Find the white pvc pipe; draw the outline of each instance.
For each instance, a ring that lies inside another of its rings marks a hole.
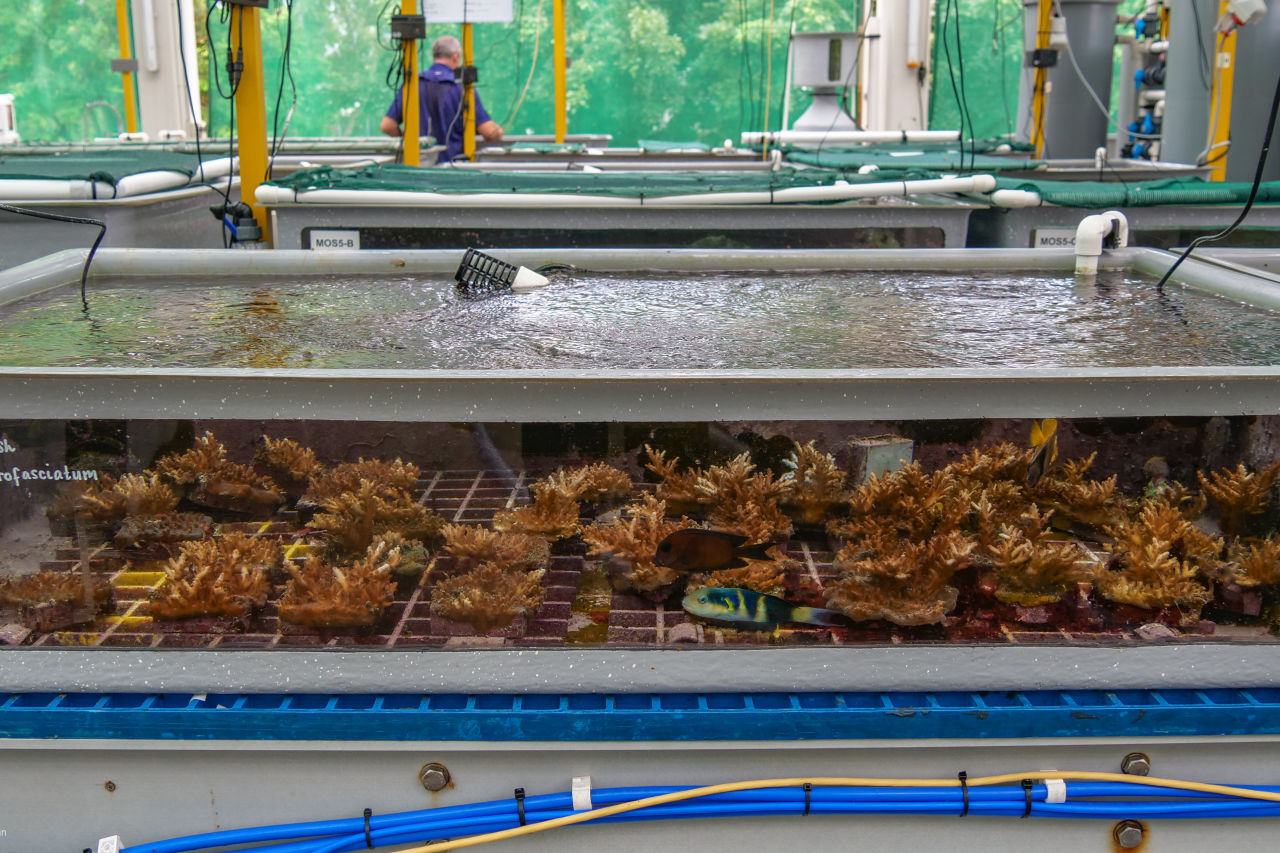
[[[147,194],[177,188],[187,185],[190,180],[186,174],[178,172],[166,171],[154,171],[127,175],[120,178],[116,183],[114,196],[119,197],[124,197]]]
[[[787,204],[811,202],[828,202],[880,196],[902,196],[916,194],[990,192],[997,183],[992,175],[974,175],[965,177],[852,184],[840,182],[830,186],[797,187],[765,191],[686,194],[655,197],[582,196],[577,194],[524,193],[494,193],[450,194],[403,191],[383,191],[330,189],[297,192],[287,188],[266,184],[258,186],[255,198],[259,204],[375,204],[423,207],[543,207],[566,208],[607,206],[612,207]]]
[[[82,200],[96,198],[109,199],[115,195],[115,189],[108,183],[79,180],[10,179],[0,180],[0,199],[29,201],[36,200]]]
[[[848,131],[793,131],[745,132],[741,133],[741,143],[746,146],[763,144],[767,140],[769,144],[786,144],[799,146],[828,145],[846,143],[850,144],[895,142],[958,141],[961,133],[957,130]]]
[[[907,37],[906,62],[909,68],[918,68],[921,64],[920,41],[921,20],[922,16],[921,4],[924,0],[908,0]]]
[[[999,207],[1010,208],[1019,208],[1036,207],[1044,205],[1040,195],[1035,191],[1005,189],[993,191],[990,195],[991,202]]]
[[[141,40],[143,65],[146,71],[153,73],[159,69],[157,40],[155,22],[156,14],[152,0],[142,0],[142,23],[143,35]]]
[[[1076,275],[1093,275],[1097,273],[1100,258],[1109,238],[1113,240],[1115,248],[1125,248],[1128,244],[1128,220],[1121,211],[1110,210],[1103,213],[1090,215],[1083,218],[1077,228],[1074,248],[1076,257],[1075,269]]]

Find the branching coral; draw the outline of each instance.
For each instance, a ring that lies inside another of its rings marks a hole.
[[[517,616],[532,614],[542,602],[545,592],[541,582],[545,570],[525,572],[503,570],[491,563],[482,563],[470,572],[440,581],[432,591],[430,606],[432,613],[454,621],[470,623],[480,633],[510,625]]]
[[[398,550],[400,557],[398,563],[392,567],[392,575],[397,585],[412,584],[421,578],[430,563],[431,555],[426,546],[419,542],[406,538],[398,532],[390,531],[375,536],[371,545],[374,548],[381,546],[387,554]]]
[[[453,557],[476,564],[486,562],[507,570],[526,570],[539,568],[545,565],[550,556],[549,546],[545,538],[535,535],[495,531],[476,525],[448,524],[441,530],[445,541],[443,550]]]
[[[624,499],[631,493],[633,483],[626,472],[605,463],[595,463],[574,468],[558,470],[544,479],[546,483],[572,500],[597,504],[612,500]]]
[[[1199,578],[1217,574],[1221,566],[1222,541],[1199,530],[1177,509],[1162,500],[1145,504],[1134,521],[1107,530],[1116,540],[1108,546],[1113,558],[1095,573],[1095,585],[1108,600],[1143,608],[1176,607],[1186,613],[1197,614],[1211,594]]]
[[[179,496],[154,473],[124,474],[109,490],[115,494],[103,505],[112,507],[112,512],[117,505],[123,508],[126,515],[151,515],[171,512],[178,506]]]
[[[837,554],[833,563],[842,576],[825,590],[828,607],[841,611],[855,621],[884,619],[899,625],[920,625],[940,622],[956,603],[959,590],[949,585],[950,578],[968,563],[973,543],[955,531],[921,543],[884,537],[871,547],[848,545]]]
[[[292,439],[272,439],[264,434],[261,444],[255,453],[255,461],[283,478],[298,481],[304,481],[321,472],[323,468],[312,449],[304,447]]]
[[[781,510],[779,503],[788,488],[768,473],[752,473],[755,467],[750,461],[749,454],[743,453],[723,466],[712,466],[698,476],[694,487],[701,499],[712,506],[711,520],[714,527],[743,535],[751,542],[765,542],[784,537],[792,531],[791,520]]]
[[[1201,472],[1196,472],[1202,488],[1208,497],[1220,505],[1222,531],[1229,536],[1239,536],[1244,534],[1248,518],[1263,511],[1270,500],[1272,488],[1280,471],[1280,460],[1256,473],[1249,472],[1242,462],[1236,469],[1211,472],[1207,477]]]
[[[658,477],[657,496],[667,502],[673,512],[689,511],[705,502],[705,498],[697,489],[698,480],[703,472],[696,468],[683,472],[678,469],[679,462],[678,458],[667,459],[664,452],[645,445],[644,450],[648,460],[644,467]]]
[[[226,456],[226,448],[208,431],[198,439],[192,449],[180,454],[171,454],[159,460],[158,466],[163,473],[178,484],[191,486],[190,499],[215,507],[253,513],[270,512],[284,500],[284,495],[270,478],[259,476],[248,466],[229,461]]]
[[[1236,542],[1232,548],[1232,561],[1234,565],[1233,580],[1242,587],[1273,586],[1280,582],[1280,540],[1269,538],[1268,539]]]
[[[344,463],[313,475],[310,485],[299,503],[317,506],[344,493],[359,491],[364,480],[374,484],[379,494],[386,496],[397,491],[413,492],[421,475],[420,469],[412,463],[405,463],[398,458],[391,462],[360,459],[354,463]]]
[[[151,542],[170,543],[200,540],[211,534],[213,530],[212,517],[197,513],[167,513],[153,516],[127,516],[115,534],[114,541],[117,548],[128,548]]]
[[[445,523],[443,517],[415,502],[403,490],[383,488],[368,480],[361,480],[356,491],[340,494],[325,501],[323,513],[316,515],[312,522],[314,526],[326,532],[327,543],[336,554],[359,554],[369,547],[377,534],[396,532],[408,539],[426,541],[437,536]]]
[[[665,519],[666,502],[644,492],[639,502],[626,507],[618,519],[608,524],[589,525],[582,530],[583,539],[591,546],[588,554],[612,558],[616,567],[625,564],[622,586],[638,592],[647,593],[669,587],[679,575],[671,568],[654,566],[652,561],[660,542],[675,531],[693,526],[693,522],[686,518],[675,521]]]
[[[1055,510],[1069,521],[1094,527],[1116,524],[1123,516],[1126,509],[1124,500],[1117,489],[1117,479],[1115,475],[1101,481],[1085,479],[1084,475],[1096,457],[1096,453],[1084,459],[1069,461],[1037,482],[1029,491],[1029,496],[1038,503]]]
[[[279,603],[279,616],[282,622],[318,628],[368,628],[374,625],[392,600],[394,588],[392,572],[400,560],[400,551],[393,549],[387,550],[385,543],[378,543],[367,550],[362,558],[351,564],[340,566],[327,564],[318,556],[310,556],[301,569],[291,564],[285,564],[291,578]]]
[[[204,435],[196,439],[194,447],[188,451],[166,455],[158,461],[159,470],[179,484],[191,484],[208,480],[217,475],[227,466],[231,464],[226,456],[226,449],[214,436],[212,432],[206,431]]]
[[[975,448],[954,462],[947,466],[956,477],[979,484],[986,485],[1000,481],[1025,482],[1029,462],[1035,453],[1034,449],[1021,448],[1011,443],[1004,442],[982,448]]]
[[[263,605],[271,590],[269,574],[282,565],[282,549],[277,541],[250,537],[239,532],[216,538],[182,544],[179,556],[170,559],[166,567],[167,582],[152,598],[150,607],[151,617],[164,620],[179,620],[202,616],[239,617]]]
[[[1024,606],[1033,606],[1057,601],[1085,576],[1078,564],[1082,554],[1075,543],[1049,539],[1046,529],[1048,514],[1041,515],[1033,507],[1021,520],[1021,525],[1003,525],[998,539],[988,553],[997,575],[996,598],[1006,603]]]
[[[539,535],[551,540],[567,538],[575,535],[579,529],[579,513],[577,501],[545,481],[533,484],[534,500],[532,504],[514,509],[501,511],[495,514],[494,526],[498,531]]]
[[[45,511],[48,518],[65,522],[72,522],[77,514],[82,514],[90,521],[102,523],[114,523],[126,514],[124,496],[114,489],[117,480],[108,474],[101,474],[99,481],[83,481],[66,483],[61,486]]]
[[[81,572],[46,571],[14,577],[0,583],[0,604],[28,607],[51,603],[77,605],[84,600],[84,581]],[[113,590],[107,578],[95,574],[92,578],[92,590],[94,599],[100,606],[113,598]]]
[[[828,530],[838,536],[852,540],[878,535],[889,529],[912,541],[921,542],[933,536],[953,532],[969,517],[974,501],[974,489],[967,486],[947,468],[927,475],[918,463],[913,462],[896,471],[872,476],[854,492],[850,499],[851,511],[849,520],[828,524]]]
[[[707,577],[705,586],[716,587],[742,588],[768,595],[783,597],[787,592],[785,578],[787,569],[798,565],[794,560],[766,561],[752,560],[745,566],[739,568],[718,570]],[[694,588],[691,583],[690,590]]]
[[[799,511],[801,521],[811,524],[818,522],[831,507],[847,500],[850,494],[845,487],[845,473],[830,454],[817,450],[815,442],[811,441],[804,445],[797,443],[794,451],[782,464],[789,469],[778,479],[785,490],[782,497],[783,504],[796,507]]]

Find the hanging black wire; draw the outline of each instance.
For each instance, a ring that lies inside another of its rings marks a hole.
[[[73,217],[13,206],[6,204],[0,204],[0,209],[11,213],[54,221],[76,224],[94,225],[100,229],[98,234],[87,254],[81,275],[80,288],[82,303],[84,310],[88,310],[86,287],[87,276],[91,262],[106,233],[106,224],[101,221],[87,218]]]
[[[270,180],[275,159],[284,140],[280,128],[280,110],[284,85],[287,78],[291,88],[291,105],[285,121],[285,133],[287,133],[288,122],[297,102],[297,87],[292,73],[291,52],[293,0],[285,0],[286,12],[285,36],[281,60],[281,71],[276,100],[273,112],[271,151],[263,178],[264,183]]]
[[[1235,231],[1250,212],[1257,195],[1264,173],[1278,113],[1280,109],[1280,78],[1278,78],[1254,177],[1249,196],[1239,215],[1232,224],[1220,232],[1195,238],[1164,274],[1156,286],[1157,292],[1162,292],[1165,284],[1180,265],[1199,245],[1223,239]]]
[[[965,139],[969,139],[969,171],[976,170],[976,143],[974,139],[975,135],[972,116],[967,99],[961,31],[961,15],[959,5],[959,0],[949,0],[954,9],[954,33],[956,48],[957,66],[959,78],[958,83],[960,106],[962,118],[961,127],[961,169],[964,170]]]

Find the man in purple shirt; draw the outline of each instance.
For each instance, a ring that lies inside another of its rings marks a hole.
[[[426,70],[419,73],[420,127],[422,134],[431,136],[447,148],[438,158],[438,163],[446,163],[461,156],[463,151],[464,115],[463,86],[455,80],[454,71],[461,63],[461,45],[456,37],[442,36],[434,42],[432,51],[434,63]],[[381,131],[390,136],[402,135],[403,107],[403,89],[397,89],[392,103],[381,123]],[[477,132],[489,143],[501,141],[503,129],[489,117],[476,92],[475,101]]]

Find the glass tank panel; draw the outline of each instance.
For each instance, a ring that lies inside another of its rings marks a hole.
[[[507,423],[241,420],[10,420],[0,424],[0,643],[13,646],[236,649],[713,648],[982,644],[1137,645],[1176,641],[1271,643],[1280,616],[1276,416],[1146,416],[1119,418]]]

